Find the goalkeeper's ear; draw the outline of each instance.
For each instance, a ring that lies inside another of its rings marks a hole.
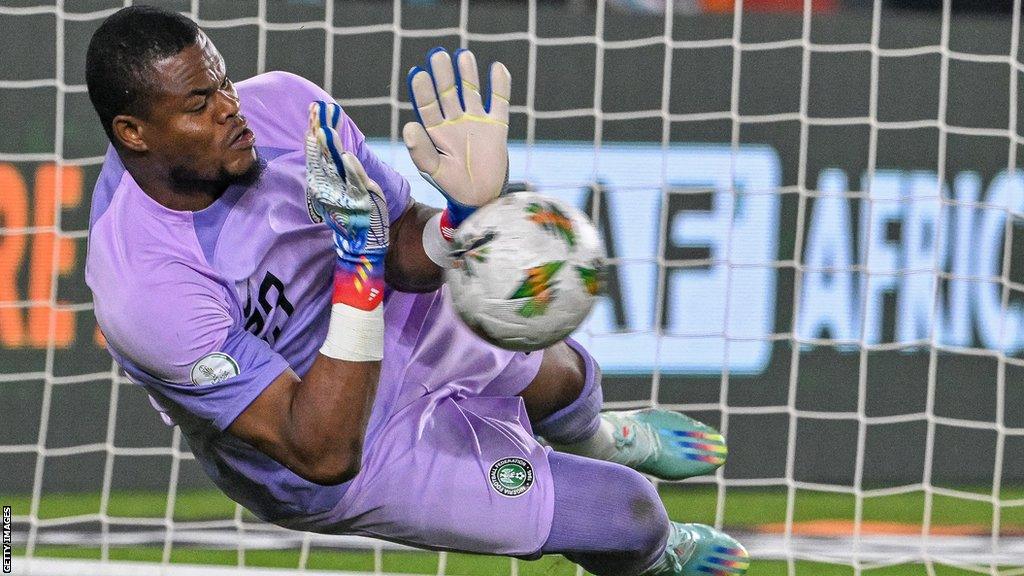
[[[144,131],[143,124],[139,119],[134,116],[128,115],[116,115],[112,121],[113,133],[117,142],[114,143],[120,146],[139,153],[148,151],[148,146],[144,138]]]

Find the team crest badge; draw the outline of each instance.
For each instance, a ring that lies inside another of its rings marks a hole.
[[[534,483],[534,475],[531,464],[526,459],[515,457],[500,459],[491,466],[489,476],[490,482],[495,491],[506,497],[517,497],[527,493]]]
[[[237,363],[230,355],[220,352],[215,352],[200,358],[191,368],[191,383],[197,386],[218,383],[238,375],[240,371]]]

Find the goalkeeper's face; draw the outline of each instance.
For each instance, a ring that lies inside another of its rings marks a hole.
[[[223,59],[211,41],[201,33],[198,42],[175,55],[156,62],[148,77],[154,90],[150,99],[145,135],[148,160],[161,164],[175,187],[187,189],[197,185],[212,185],[224,187],[235,182],[250,182],[258,176],[259,166],[254,145],[255,137],[242,114],[238,94],[227,75]]]

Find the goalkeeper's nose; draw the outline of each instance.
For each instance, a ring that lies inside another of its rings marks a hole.
[[[232,118],[240,116],[240,101],[233,89],[230,92],[225,90],[218,90],[216,93],[219,110],[218,121],[222,124],[227,122]]]

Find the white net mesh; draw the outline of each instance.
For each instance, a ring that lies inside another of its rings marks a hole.
[[[512,178],[585,207],[603,230],[613,257],[608,297],[578,334],[604,365],[607,407],[665,406],[711,420],[730,438],[730,464],[715,476],[660,487],[674,519],[715,523],[749,543],[757,574],[1024,574],[1024,333],[1019,225],[1024,211],[1024,176],[1019,171],[1020,0],[1004,19],[957,15],[950,0],[935,14],[890,14],[878,0],[861,12],[818,13],[810,0],[795,14],[772,15],[744,10],[742,0],[723,14],[691,14],[695,3],[668,1],[659,14],[623,12],[633,2],[360,2],[191,0],[161,4],[187,13],[211,34],[236,80],[273,69],[289,69],[325,86],[359,122],[381,156],[421,186],[397,136],[409,113],[403,75],[432,45],[473,48],[481,62],[501,59],[513,73]],[[123,378],[103,350],[83,276],[89,197],[105,144],[84,92],[84,49],[91,33],[121,1],[0,1],[1,46],[12,67],[0,75],[0,106],[10,126],[0,136],[0,381],[3,387],[0,504],[14,507],[14,569],[23,573],[188,573],[188,564],[385,573],[484,574],[577,573],[567,562],[527,563],[400,550],[380,542],[292,533],[263,525],[210,488],[176,429],[163,429],[140,389]],[[424,185],[415,195],[438,201]]]

